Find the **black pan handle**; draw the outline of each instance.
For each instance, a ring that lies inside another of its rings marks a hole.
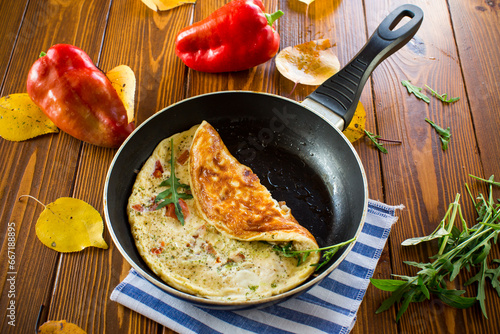
[[[364,86],[368,78],[372,72],[382,61],[405,45],[415,34],[421,25],[423,18],[423,12],[418,6],[407,4],[399,7],[389,14],[382,22],[359,53],[346,66],[333,76],[327,80],[319,87],[307,97],[328,108],[344,120],[344,129],[351,122]],[[396,30],[393,30],[404,17],[408,17],[411,19]]]

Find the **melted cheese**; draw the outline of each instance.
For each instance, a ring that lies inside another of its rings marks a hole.
[[[166,188],[159,184],[170,176],[170,138],[166,138],[158,145],[137,176],[127,208],[132,233],[139,253],[154,272],[169,285],[181,291],[215,300],[236,302],[264,298],[287,291],[304,281],[315,269],[309,265],[317,262],[319,257],[317,253],[311,254],[305,263],[297,267],[297,259],[285,257],[272,250],[273,245],[268,242],[262,242],[257,237],[244,240],[218,228],[200,212],[195,199],[185,200],[189,210],[184,226],[176,219],[165,215],[166,208],[155,210],[154,198]],[[190,184],[190,170],[189,163],[180,158],[190,150],[197,126],[187,131],[172,136],[174,143],[174,151],[176,159],[175,176],[179,178],[181,183]],[[295,234],[298,238],[297,245],[303,248],[308,238],[306,231]],[[270,236],[274,233],[270,226],[266,226],[260,233]],[[288,218],[288,210],[279,208],[275,210],[284,210],[284,216]],[[272,237],[267,238],[261,240],[275,241]],[[286,240],[294,241],[289,236]],[[247,232],[241,231],[240,236]],[[228,185],[224,189],[232,188]]]

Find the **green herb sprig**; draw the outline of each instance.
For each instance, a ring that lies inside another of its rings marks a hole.
[[[489,196],[485,197],[481,193],[474,199],[467,184],[466,188],[476,208],[479,223],[469,228],[463,217],[459,200],[461,194],[457,194],[454,202],[450,204],[444,217],[435,231],[428,236],[405,240],[402,245],[407,246],[438,239],[439,252],[431,258],[434,262],[422,263],[407,261],[403,263],[420,269],[414,277],[398,275],[392,275],[400,279],[371,279],[371,283],[379,289],[392,292],[391,296],[382,303],[376,313],[381,313],[397,303],[401,303],[396,318],[397,322],[406,310],[411,302],[421,302],[430,298],[431,293],[450,306],[458,308],[467,308],[479,302],[483,315],[487,318],[485,303],[485,283],[489,281],[500,297],[500,260],[496,259],[492,261],[496,268],[489,268],[487,259],[490,251],[492,241],[496,243],[500,229],[500,205],[493,200],[492,193],[492,187],[497,184],[491,175],[490,180],[486,180],[489,184]],[[447,289],[447,281],[453,281],[465,267],[468,271],[477,268],[477,274],[468,281],[466,285],[478,282],[476,297],[464,297],[465,290]],[[472,176],[479,180],[483,179]]]
[[[173,203],[175,207],[175,214],[183,226],[185,221],[182,209],[179,203],[179,199],[190,199],[194,197],[192,195],[185,192],[178,192],[179,187],[185,191],[190,189],[189,185],[181,183],[179,179],[175,175],[175,163],[174,154],[173,139],[171,139],[171,156],[170,160],[171,174],[169,178],[161,182],[160,186],[169,188],[161,192],[156,196],[155,201],[158,205],[156,208],[157,210],[162,208],[169,204]]]
[[[381,136],[370,132],[365,129],[364,130],[364,131],[367,136],[381,152],[387,154],[388,152],[381,142],[385,142],[392,143],[401,144],[401,141],[381,138]]]
[[[448,98],[448,97],[447,93],[441,94],[439,94],[434,90],[427,85],[425,85],[427,89],[429,89],[434,97],[438,98],[440,100],[445,103],[449,103],[450,104],[456,102],[460,99],[460,97]]]
[[[365,129],[364,130],[364,131],[367,136],[381,152],[386,154],[388,153],[387,149],[383,146],[383,143],[380,143],[378,139],[380,139],[380,136],[370,132]]]
[[[442,143],[442,147],[443,151],[447,149],[449,141],[450,141],[451,135],[450,126],[449,128],[445,129],[439,126],[432,121],[425,117],[425,121],[429,123],[436,131],[439,135],[440,139]]]
[[[422,93],[422,88],[420,87],[415,86],[412,84],[411,84],[409,80],[403,80],[401,82],[404,87],[406,87],[409,94],[413,94],[418,98],[422,100],[427,103],[430,103],[430,101],[429,97]]]
[[[353,242],[357,239],[355,237],[344,242],[330,246],[325,247],[316,249],[298,251],[292,250],[292,242],[282,245],[274,245],[273,250],[279,253],[286,257],[293,257],[297,258],[297,266],[305,262],[310,253],[316,252],[320,252],[324,251],[321,258],[322,261],[312,265],[316,267],[315,271],[317,271],[322,267],[327,264],[340,248]]]

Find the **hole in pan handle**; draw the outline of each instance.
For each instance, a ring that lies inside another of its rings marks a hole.
[[[304,100],[303,104],[332,120],[339,130],[343,130],[349,124],[352,119],[365,83],[372,72],[382,61],[405,45],[415,34],[423,21],[423,11],[415,5],[407,4],[399,7],[393,11],[384,19],[358,54],[343,69],[327,80]],[[404,17],[411,18],[404,25],[393,30]],[[335,113],[338,117],[332,118],[331,112]]]

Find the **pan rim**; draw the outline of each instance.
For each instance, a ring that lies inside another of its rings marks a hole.
[[[245,301],[223,301],[213,300],[183,292],[170,286],[159,278],[153,277],[142,269],[128,254],[119,241],[111,222],[108,209],[108,200],[107,196],[109,187],[109,181],[117,160],[120,154],[126,145],[141,128],[153,120],[161,114],[178,105],[194,99],[202,98],[206,96],[225,94],[253,94],[264,95],[296,104],[319,117],[338,132],[350,149],[352,154],[357,161],[361,174],[364,193],[363,211],[354,238],[358,238],[364,225],[368,208],[368,191],[366,175],[365,171],[359,156],[350,142],[340,130],[327,118],[311,108],[291,99],[270,93],[240,90],[229,90],[195,95],[172,104],[160,110],[145,120],[129,135],[116,152],[110,164],[106,175],[103,193],[103,211],[107,227],[114,244],[127,262],[142,276],[157,287],[176,297],[189,301],[201,307],[235,307],[254,307],[270,305],[286,300],[291,297],[307,290],[321,281],[338,267],[355,245],[355,243],[351,243],[345,248],[340,256],[329,268],[319,275],[283,293],[260,299]]]

